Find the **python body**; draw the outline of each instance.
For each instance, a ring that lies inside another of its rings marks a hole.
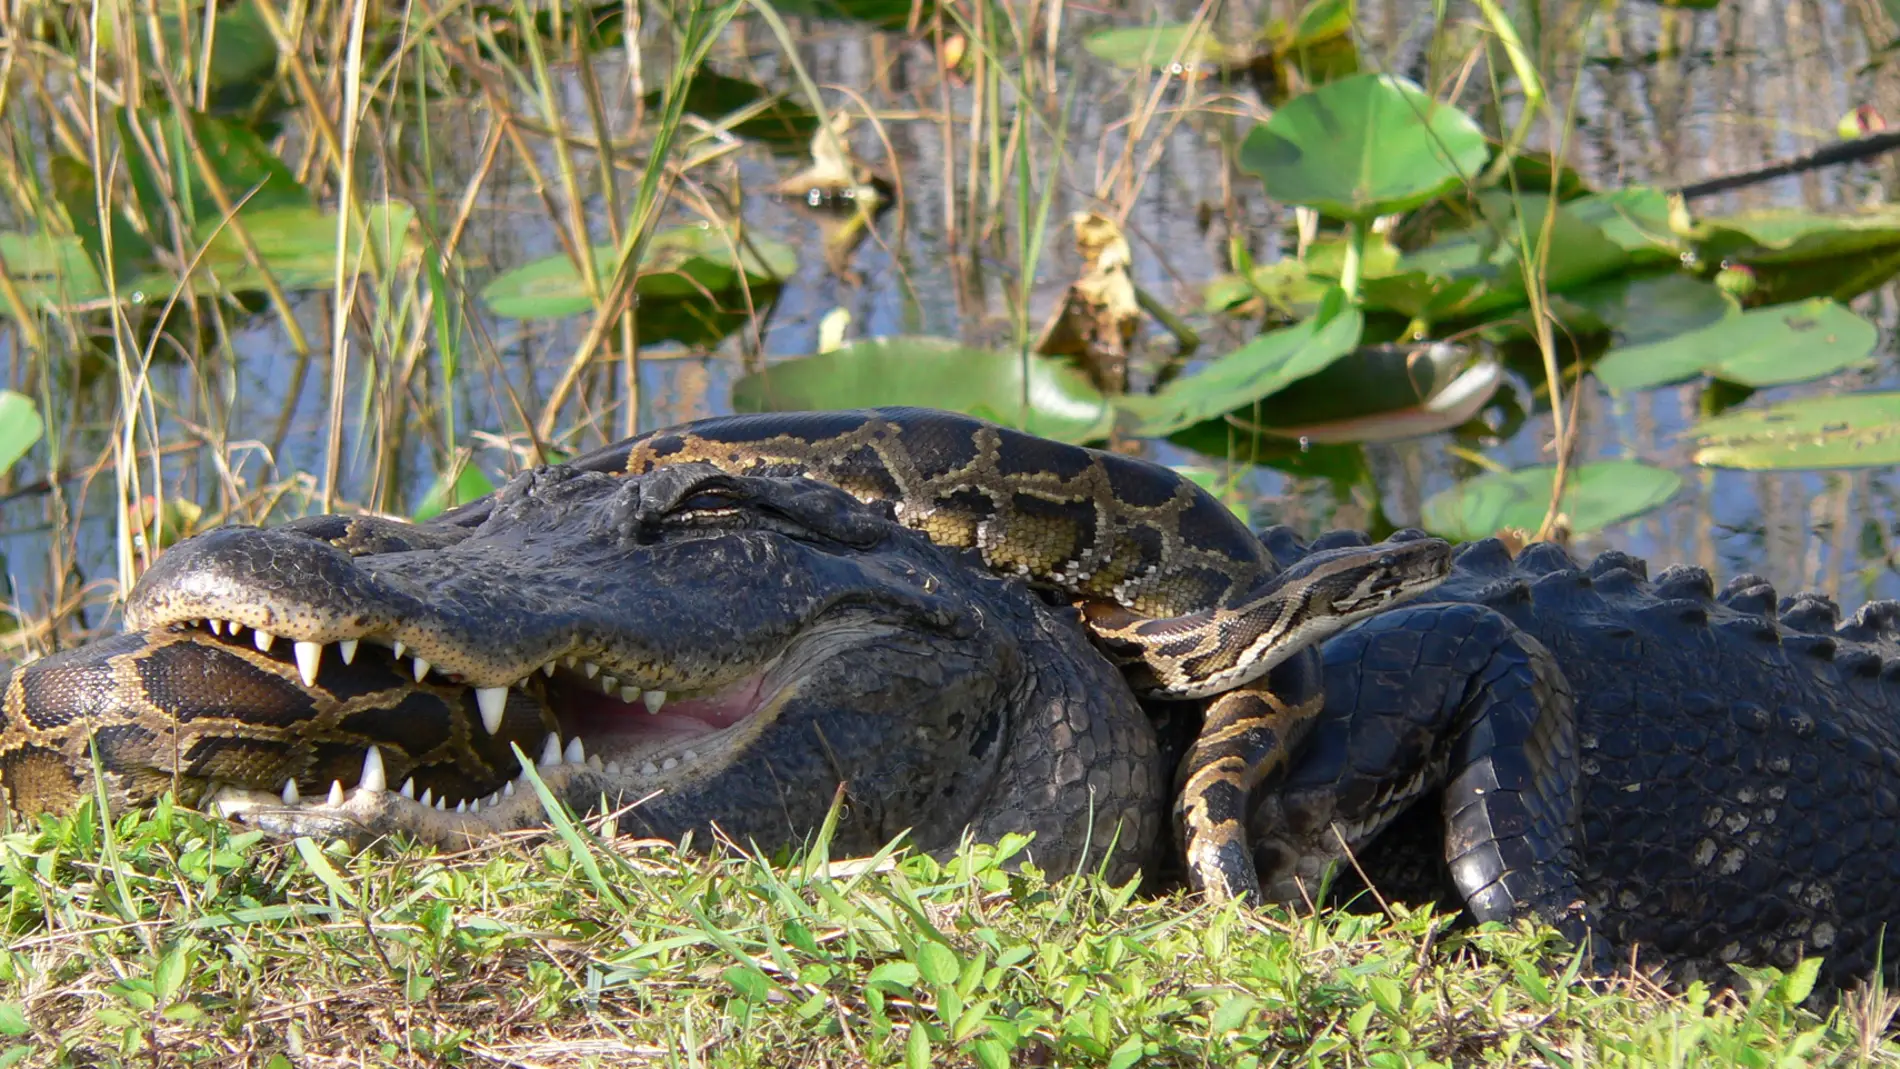
[[[824,676],[826,646],[879,651],[902,640],[880,618],[933,619],[932,584],[854,617],[850,588],[889,587],[885,577],[839,576],[836,559],[806,552],[814,543],[868,550],[889,541],[880,521],[825,491],[888,506],[891,517],[946,550],[974,552],[989,570],[1061,593],[1144,697],[1208,700],[1203,723],[1180,761],[1174,796],[1190,879],[1216,897],[1259,892],[1243,825],[1249,797],[1286,762],[1324,701],[1312,643],[1435,585],[1449,569],[1449,546],[1423,537],[1308,554],[1284,570],[1223,506],[1184,478],[1154,464],[1034,438],[975,420],[925,409],[717,418],[636,439],[522,478],[491,497],[422,525],[322,516],[272,529],[224,529],[175,546],[142,581],[126,608],[135,635],[14,673],[0,723],[0,779],[17,807],[60,808],[84,788],[74,769],[90,736],[132,797],[167,779],[152,755],[191,738],[181,774],[258,818],[308,831],[315,819],[450,837],[531,823],[540,808],[513,786],[516,748],[583,795],[591,789],[632,804],[642,793],[692,794],[687,768],[710,754],[729,768],[750,759],[746,744]],[[627,712],[643,710],[701,743],[664,742],[611,761]],[[762,607],[721,602],[724,586],[781,578],[789,590]],[[704,635],[635,634],[658,617],[705,626]],[[690,583],[674,580],[699,568],[711,538],[724,538],[719,566]],[[836,741],[821,737],[809,759],[842,776]],[[958,723],[942,731],[973,755],[990,744]],[[1080,760],[1089,747],[1076,743],[1051,759]],[[980,622],[940,626],[980,636]],[[497,601],[485,585],[521,594]],[[580,684],[603,697],[579,701]]]

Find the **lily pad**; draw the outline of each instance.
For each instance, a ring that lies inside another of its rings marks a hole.
[[[917,405],[957,411],[1061,441],[1080,442],[1105,438],[1113,422],[1113,411],[1105,397],[1073,365],[1043,357],[976,348],[941,338],[911,336],[863,341],[825,353],[783,361],[737,380],[732,391],[733,409],[742,412],[829,410],[892,405]]]
[[[284,290],[296,293],[334,286],[338,237],[337,215],[306,207],[286,207],[242,212],[239,217],[261,260]],[[208,242],[198,262],[194,289],[203,294],[219,289],[237,292],[262,290],[263,276],[248,262],[234,230],[213,220],[199,224],[198,242]],[[365,249],[363,228],[351,227],[345,254],[345,269],[375,274],[379,260],[387,264],[400,258],[414,211],[407,203],[393,201],[371,206],[366,213],[371,245]],[[165,280],[147,281],[148,293],[166,284]]]
[[[1191,71],[1199,71],[1204,65],[1209,71],[1247,62],[1253,51],[1251,47],[1229,45],[1217,40],[1205,24],[1196,27],[1185,24],[1158,24],[1154,25],[1113,28],[1093,33],[1083,41],[1084,50],[1117,68],[1161,70],[1174,61]]]
[[[644,301],[694,299],[735,289],[741,268],[750,287],[776,286],[796,270],[796,254],[784,243],[747,235],[736,258],[725,234],[708,228],[686,227],[654,234],[645,251],[634,292]],[[593,311],[593,302],[581,273],[565,255],[556,255],[519,267],[492,280],[482,291],[483,302],[497,316],[526,320],[555,319]],[[618,254],[613,246],[597,246],[592,249],[598,274],[605,276],[613,270]]]
[[[1231,353],[1173,381],[1151,396],[1131,395],[1119,399],[1118,404],[1138,419],[1137,433],[1144,436],[1164,436],[1270,396],[1295,381],[1318,372],[1356,348],[1364,328],[1364,315],[1355,307],[1342,308],[1327,316],[1327,312],[1343,302],[1335,289],[1316,316],[1289,327],[1263,334]]]
[[[1670,227],[1668,197],[1661,189],[1645,186],[1633,186],[1592,194],[1564,202],[1564,209],[1585,222],[1595,226],[1639,263],[1678,259],[1684,243]]]
[[[1900,245],[1900,207],[1889,206],[1860,213],[1827,214],[1792,208],[1756,211],[1699,220],[1692,231],[1700,255],[1711,263],[1731,259],[1760,264],[1800,262],[1861,253]]]
[[[1481,475],[1433,495],[1422,506],[1423,521],[1430,531],[1459,540],[1483,539],[1507,528],[1533,530],[1540,526],[1547,510],[1555,473],[1555,465],[1539,466]],[[1567,472],[1559,511],[1572,534],[1589,533],[1652,510],[1669,500],[1681,488],[1682,478],[1677,473],[1630,460],[1588,462]]]
[[[1900,465],[1900,392],[1872,392],[1795,400],[1761,409],[1735,411],[1697,423],[1686,434],[1698,443],[1693,459],[1701,465],[1756,470],[1808,470]]]
[[[755,83],[701,68],[685,89],[684,110],[717,124],[741,110],[749,114],[728,127],[733,135],[759,141],[781,150],[800,150],[810,142],[818,127],[817,116],[806,105],[783,93],[772,93]],[[655,111],[662,106],[663,91],[654,89],[645,98],[646,107]]]
[[[1618,345],[1635,346],[1668,339],[1707,327],[1739,312],[1733,300],[1713,283],[1677,270],[1645,275],[1620,275],[1562,294],[1552,294],[1564,322],[1573,329],[1612,331]]]
[[[1475,175],[1490,157],[1483,133],[1470,118],[1455,108],[1437,102],[1411,82],[1390,74],[1364,74],[1329,83],[1289,101],[1249,133],[1240,150],[1240,167],[1263,178],[1269,195],[1281,201],[1310,207],[1343,220],[1362,220],[1409,210],[1443,195]]]
[[[0,233],[0,268],[14,282],[28,311],[48,311],[98,300],[105,296],[105,287],[92,260],[78,239],[39,232],[32,234]],[[13,309],[0,301],[0,315],[10,315]]]
[[[1400,441],[1449,430],[1474,418],[1492,398],[1504,378],[1502,365],[1492,358],[1475,359],[1464,346],[1438,342],[1420,345],[1385,344],[1360,348],[1316,374],[1296,382],[1247,411],[1233,412],[1226,418],[1237,426],[1271,436],[1321,444]]]
[[[43,435],[44,423],[32,399],[14,391],[0,389],[0,473],[10,470]]]
[[[1614,349],[1596,364],[1595,375],[1611,390],[1621,392],[1664,385],[1693,378],[1705,372],[1725,380],[1755,387],[1810,380],[1865,362],[1879,341],[1876,327],[1830,299],[1815,299],[1794,304],[1771,306],[1733,315],[1696,330],[1657,341]]]

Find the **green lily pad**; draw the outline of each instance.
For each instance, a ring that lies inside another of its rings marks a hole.
[[[117,115],[122,147],[140,210],[148,224],[162,234],[171,234],[171,209],[175,207],[190,230],[220,218],[222,212],[205,171],[197,164],[178,112],[161,109],[135,113],[121,107]],[[315,199],[285,164],[257,134],[237,123],[202,113],[188,112],[183,114],[210,170],[232,204],[242,204],[244,212],[290,207],[315,208]],[[142,146],[163,146],[163,161],[148,155]],[[132,127],[135,118],[142,124],[137,137]],[[184,189],[176,189],[182,175]]]
[[[31,398],[10,390],[0,390],[0,473],[9,470],[43,436],[44,424],[35,404]]]
[[[241,212],[239,217],[259,256],[280,287],[289,292],[305,292],[334,286],[339,225],[336,215],[305,207],[285,207]],[[234,230],[213,220],[199,225],[198,241],[206,243],[193,288],[201,294],[219,289],[235,292],[263,290],[263,275],[248,262]],[[351,226],[344,260],[347,271],[376,274],[379,259],[388,264],[400,258],[415,211],[406,203],[395,201],[369,206],[366,215],[371,244],[365,249],[363,228]]]
[[[1878,343],[1878,329],[1846,308],[1823,298],[1787,305],[1775,305],[1729,316],[1702,328],[1657,341],[1612,350],[1596,364],[1595,374],[1611,391],[1623,392],[1688,380],[1706,372],[1728,381],[1756,387],[1815,379],[1865,361]]]
[[[1286,258],[1254,266],[1251,282],[1237,273],[1219,276],[1209,282],[1203,293],[1204,309],[1211,314],[1223,313],[1260,297],[1276,310],[1293,318],[1303,318],[1314,313],[1327,292],[1335,285],[1343,273],[1347,240],[1337,236],[1317,239],[1308,246],[1303,259]],[[1386,235],[1369,235],[1362,253],[1361,278],[1382,277],[1397,269],[1402,254]]]
[[[1534,247],[1544,240],[1545,217],[1552,205],[1548,197],[1513,198],[1506,194],[1489,193],[1480,198],[1483,221],[1445,234],[1424,248],[1403,257],[1391,275],[1365,278],[1362,291],[1369,307],[1388,308],[1413,317],[1443,320],[1489,316],[1524,306],[1528,300],[1519,242],[1527,239]],[[1550,224],[1547,252],[1533,255],[1541,262],[1537,271],[1549,293],[1562,293],[1628,269],[1631,256],[1599,228],[1561,205]]]
[[[0,268],[13,281],[28,311],[46,312],[99,300],[105,296],[104,284],[94,263],[78,239],[39,232],[32,234],[0,233]],[[13,309],[0,301],[0,315],[10,315]]]
[[[1163,436],[1249,405],[1325,368],[1357,347],[1364,327],[1364,315],[1355,307],[1345,307],[1328,316],[1326,311],[1343,303],[1337,289],[1328,298],[1320,314],[1298,324],[1261,335],[1231,353],[1173,381],[1151,396],[1131,395],[1118,399],[1119,406],[1137,418],[1136,433],[1145,436]]]
[[[749,235],[736,257],[724,234],[709,228],[684,227],[655,234],[647,245],[634,291],[644,301],[691,300],[736,289],[742,268],[748,285],[760,288],[778,285],[796,270],[797,256],[786,244]],[[526,320],[555,319],[594,311],[593,301],[579,271],[565,255],[556,255],[519,267],[492,280],[482,291],[482,300],[492,313],[503,317]],[[619,253],[613,246],[593,247],[597,273],[603,278],[612,272]]]
[[[1548,507],[1556,466],[1543,465],[1510,471],[1484,474],[1433,495],[1421,508],[1426,528],[1445,537],[1468,541],[1488,537],[1506,528],[1533,530],[1540,526]],[[1589,533],[1652,510],[1669,500],[1681,488],[1682,478],[1674,472],[1631,460],[1590,462],[1568,470],[1559,509],[1573,535]]]
[[[1615,332],[1617,345],[1634,346],[1660,341],[1707,327],[1739,312],[1733,300],[1713,283],[1677,270],[1645,275],[1620,275],[1561,294],[1553,294],[1553,302],[1564,322],[1574,330]]]
[[[1831,214],[1792,208],[1755,211],[1699,220],[1692,232],[1700,256],[1711,263],[1738,259],[1756,264],[1793,263],[1862,253],[1900,245],[1900,207],[1888,206],[1864,212]]]
[[[1598,228],[1637,262],[1673,261],[1679,257],[1685,243],[1671,230],[1667,194],[1655,187],[1633,186],[1615,190],[1591,194],[1564,202],[1565,211]]]
[[[750,113],[748,117],[733,123],[728,129],[733,135],[759,141],[781,150],[804,150],[818,129],[817,116],[805,105],[784,93],[773,93],[755,83],[701,68],[687,87],[683,104],[685,110],[716,124],[741,111]],[[645,98],[646,107],[657,111],[662,105],[663,91],[653,89]]]
[[[1702,421],[1685,432],[1698,443],[1693,458],[1700,465],[1755,470],[1810,470],[1900,465],[1900,392],[1872,392],[1795,400],[1761,409],[1735,411]]]
[[[830,352],[779,362],[735,381],[731,394],[735,412],[830,410],[893,405],[917,405],[957,411],[1061,441],[1080,442],[1105,438],[1113,422],[1113,411],[1105,397],[1074,366],[1050,358],[969,347],[948,339],[911,336],[862,341]]]
[[[1389,74],[1364,74],[1329,83],[1289,101],[1249,133],[1240,150],[1240,167],[1264,179],[1268,194],[1281,201],[1310,207],[1340,219],[1363,220],[1415,208],[1448,192],[1477,174],[1490,156],[1483,133],[1471,119],[1456,108],[1438,103],[1411,82]]]

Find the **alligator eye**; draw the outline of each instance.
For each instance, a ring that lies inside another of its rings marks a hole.
[[[736,509],[740,503],[739,496],[724,488],[709,488],[695,493],[675,506],[672,511],[676,514],[686,513],[729,512]]]

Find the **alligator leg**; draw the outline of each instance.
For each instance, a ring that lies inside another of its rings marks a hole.
[[[1324,648],[1325,708],[1283,786],[1261,797],[1249,821],[1266,897],[1294,902],[1317,887],[1326,867],[1375,837],[1415,802],[1437,795],[1444,831],[1444,856],[1459,897],[1478,921],[1508,921],[1529,913],[1554,923],[1574,940],[1582,935],[1576,842],[1580,820],[1579,762],[1572,694],[1559,667],[1544,646],[1493,610],[1470,604],[1434,604],[1394,609],[1327,643]]]

